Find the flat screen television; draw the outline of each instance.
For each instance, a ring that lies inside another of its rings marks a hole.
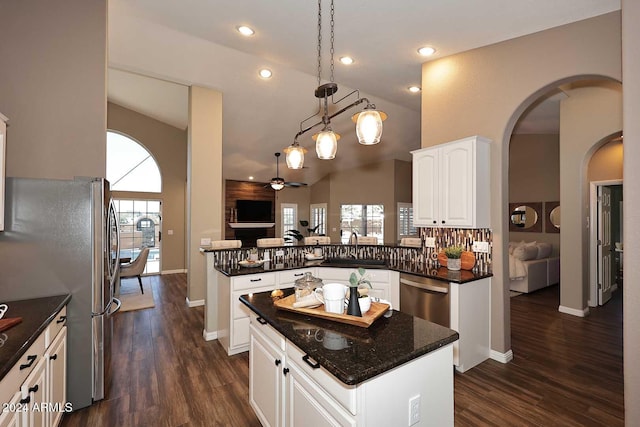
[[[237,216],[237,222],[273,222],[272,215],[272,201],[258,200],[236,200]]]

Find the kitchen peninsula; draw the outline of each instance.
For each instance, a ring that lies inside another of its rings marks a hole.
[[[240,296],[240,301],[252,310],[250,321],[250,402],[263,425],[345,425],[349,426],[386,425],[453,425],[453,344],[459,337],[455,331],[397,311],[391,311],[377,320],[368,328],[359,327],[299,314],[280,311],[274,306],[270,291]],[[293,292],[291,288],[284,290],[285,297]]]

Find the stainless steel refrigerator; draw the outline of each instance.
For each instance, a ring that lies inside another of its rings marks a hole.
[[[113,294],[119,270],[119,236],[117,216],[111,198],[108,182],[101,178],[77,178],[73,180],[60,180],[17,178],[6,178],[5,231],[0,233],[0,302],[72,293],[67,316],[68,338],[67,393],[74,410],[90,405],[94,401],[105,398],[110,370],[111,336],[113,315],[121,306]]]

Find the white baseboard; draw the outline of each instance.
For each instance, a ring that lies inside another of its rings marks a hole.
[[[177,269],[175,270],[163,270],[161,273],[161,275],[174,274],[183,273],[187,273],[187,270],[185,269]]]
[[[199,300],[190,301],[188,297],[186,297],[186,302],[187,306],[191,308],[205,305],[205,299]]]
[[[558,309],[559,312],[579,317],[586,317],[589,313],[589,308],[587,307],[581,310],[568,307],[567,307],[560,305]]]
[[[204,337],[205,341],[209,341],[217,339],[218,335],[218,333],[217,331],[213,331],[209,332],[205,330],[203,330],[203,339]]]
[[[497,351],[493,350],[490,350],[490,357],[491,359],[499,362],[504,364],[508,363],[513,360],[513,354],[512,350],[509,350],[505,353],[501,353]]]

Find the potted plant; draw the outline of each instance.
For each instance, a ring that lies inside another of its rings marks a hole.
[[[284,238],[286,242],[293,242],[294,238],[299,244],[305,237],[301,231],[295,229],[291,229],[286,232]],[[302,227],[306,228],[307,232],[307,236],[311,236],[311,233],[315,233],[321,224],[319,224],[312,228],[308,228],[309,224],[308,220],[300,220],[299,222]]]
[[[448,247],[444,249],[444,252],[447,257],[447,268],[450,270],[460,270],[461,266],[461,261],[460,259],[464,250],[464,247],[459,245],[454,245]]]
[[[349,301],[347,309],[347,314],[361,317],[363,312],[366,313],[369,309],[371,304],[371,300],[367,292],[360,293],[358,290],[362,287],[364,291],[368,291],[364,286],[366,285],[370,288],[372,287],[370,282],[366,276],[366,270],[360,266],[356,272],[352,272],[349,279],[350,284]]]

